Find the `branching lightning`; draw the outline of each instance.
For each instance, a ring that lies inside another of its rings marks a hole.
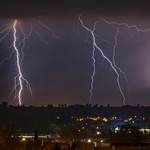
[[[6,27],[5,29],[0,32],[0,34],[1,34],[6,31],[7,31],[4,35],[4,37],[3,35],[1,39],[0,37],[0,42],[8,35],[13,26],[13,25],[13,24],[9,26],[11,27]],[[0,62],[0,66],[1,66],[3,62],[9,59],[12,55],[14,51],[12,51],[8,57],[4,59]]]
[[[17,20],[15,20],[11,25],[0,32],[0,35],[4,35],[0,38],[0,42],[5,39],[8,34],[13,30],[13,40],[12,45],[13,49],[10,53],[8,57],[4,59],[0,62],[0,66],[7,60],[11,58],[11,57],[15,52],[16,58],[17,74],[14,78],[14,85],[10,93],[10,94],[15,93],[14,99],[18,98],[18,104],[21,105],[22,103],[22,92],[24,87],[24,83],[25,83],[32,96],[32,90],[30,84],[24,77],[21,71],[21,68],[23,60],[25,56],[25,52],[24,51],[26,39],[33,33],[40,39],[40,41],[45,43],[49,48],[50,49],[52,49],[52,47],[43,35],[41,28],[41,27],[45,29],[49,32],[51,32],[51,36],[56,39],[60,42],[62,43],[58,36],[55,35],[54,31],[40,21],[38,20],[31,20],[31,28],[28,34],[27,35],[25,31],[22,27],[21,23]],[[95,61],[96,63],[95,56],[95,50],[99,50],[103,58],[102,63],[103,68],[104,68],[103,61],[106,60],[110,65],[110,66],[116,74],[116,79],[119,90],[123,98],[123,103],[125,106],[125,101],[126,99],[120,83],[120,74],[123,74],[125,80],[127,81],[129,94],[129,102],[130,100],[130,88],[129,81],[128,81],[126,73],[120,68],[119,67],[115,61],[116,49],[117,49],[118,41],[118,34],[123,34],[119,32],[121,31],[118,27],[122,26],[126,27],[126,31],[132,28],[139,32],[145,32],[150,31],[150,28],[146,29],[140,29],[135,25],[129,25],[125,23],[111,22],[110,22],[105,19],[101,17],[99,18],[103,21],[108,24],[112,26],[116,29],[116,33],[114,39],[115,40],[114,44],[113,44],[105,39],[100,35],[95,34],[95,28],[98,22],[95,22],[93,29],[89,29],[89,28],[85,26],[81,18],[81,15],[79,15],[78,18],[82,26],[87,32],[87,36],[84,42],[89,44],[92,48],[92,59],[93,71],[91,77],[90,92],[90,96],[89,105],[91,102],[93,93],[94,83],[94,78],[96,70],[95,69]],[[106,48],[110,50],[107,46],[111,46],[112,52],[112,59],[110,59],[105,55],[103,51],[97,44],[98,41]],[[82,36],[79,32],[75,30],[75,22],[73,25],[73,31],[79,35],[81,39],[80,40],[82,45]],[[90,35],[92,38],[92,44],[91,46],[88,42],[89,38]],[[21,35],[21,40],[18,40],[18,36],[17,35],[20,31]],[[19,27],[19,31],[18,33],[18,29]]]
[[[113,54],[112,61],[113,65],[109,62],[111,65],[111,66],[113,69],[116,68],[114,71],[116,72],[117,76],[117,80],[119,89],[122,95],[124,100],[123,101],[124,106],[125,104],[125,97],[120,85],[119,78],[119,73],[116,71],[119,70],[119,72],[123,74],[124,78],[127,82],[128,87],[129,99],[129,103],[130,101],[130,87],[129,80],[128,80],[125,72],[121,70],[122,69],[118,67],[115,62],[115,56],[116,52],[115,52],[117,45],[117,37],[119,32],[119,28],[114,26],[114,25],[123,26],[123,25],[127,27],[128,28],[134,28],[139,32],[146,32],[150,30],[150,28],[142,30],[143,29],[139,29],[136,25],[129,25],[125,23],[112,22],[108,22],[108,21],[101,17],[102,20],[108,24],[113,25],[113,27],[115,27],[117,31],[115,37],[115,45],[113,45],[108,41],[101,38],[101,37],[94,33],[94,31],[96,23],[95,22],[93,31],[84,26],[82,21],[80,17],[81,16],[78,16],[80,21],[82,25],[86,30],[90,31],[93,37],[94,44],[95,42],[95,37],[99,37],[102,41],[106,42],[113,47]],[[95,47],[98,45],[94,46],[93,44],[92,61],[93,59],[93,73],[91,77],[91,80],[90,99],[89,103],[91,103],[91,102],[93,87],[95,72],[95,61],[94,57]],[[98,48],[101,51],[101,54],[102,52],[103,51]],[[104,57],[103,57],[103,58],[107,59]]]
[[[35,24],[34,31],[38,36],[41,42],[47,43],[46,44],[49,48],[49,49],[53,50],[52,49],[48,42],[41,36],[41,32],[39,28],[38,28]],[[40,31],[38,32],[37,30],[36,32],[36,28]]]
[[[120,85],[120,80],[119,82],[120,77],[118,72],[115,68],[112,63],[106,55],[105,57],[105,55],[101,49],[101,48],[97,46],[96,42],[95,38],[96,40],[93,30],[90,29],[86,27],[81,19],[80,15],[78,15],[78,17],[81,23],[82,27],[91,33],[93,40],[93,44],[94,48],[98,49],[101,53],[104,59],[105,58],[107,60],[111,67],[113,69],[117,76],[117,82],[119,90],[123,98],[123,103],[125,106],[125,96]],[[95,29],[95,26],[94,27]]]
[[[16,53],[17,64],[18,74],[15,78],[15,85],[14,86],[15,92],[18,85],[20,87],[18,93],[17,92],[18,98],[18,102],[20,106],[21,104],[21,94],[23,89],[23,85],[22,81],[24,80],[26,82],[27,86],[27,87],[30,91],[32,96],[32,91],[30,85],[30,84],[23,76],[21,70],[19,56],[19,52],[16,46],[16,28],[17,20],[15,20],[14,23],[13,27],[14,33],[14,37],[13,46]],[[18,77],[19,82],[20,83],[16,84],[16,79]]]
[[[22,61],[23,61],[25,55],[24,51],[25,43],[26,40],[32,33],[34,30],[34,33],[38,35],[38,36],[41,41],[46,43],[50,49],[52,49],[51,48],[48,42],[41,36],[41,32],[39,28],[35,25],[33,28],[33,20],[31,20],[31,29],[30,31],[26,36],[24,30],[21,25],[21,23],[17,20],[15,20],[13,24],[12,24],[8,27],[1,31],[0,34],[6,33],[0,38],[0,42],[11,32],[9,31],[13,29],[13,43],[12,48],[13,46],[13,51],[10,53],[8,57],[4,59],[0,62],[0,66],[7,60],[11,58],[13,53],[17,54],[16,55],[17,74],[14,78],[14,85],[11,91],[10,92],[10,96],[14,91],[15,96],[14,97],[15,100],[18,96],[18,104],[21,105],[22,105],[22,94],[24,81],[26,84],[26,86],[29,91],[30,91],[31,96],[31,98],[33,94],[32,91],[30,84],[27,80],[27,79],[24,78],[22,73],[21,70]],[[52,32],[52,36],[61,42],[61,41],[54,33],[54,31],[47,26],[42,23],[38,20],[38,24],[39,24],[43,27]],[[21,33],[23,36],[22,40],[17,45],[17,25],[19,26]],[[20,52],[18,51],[21,51],[21,56],[20,53]],[[21,60],[20,58],[22,56]],[[21,49],[20,47],[21,45]]]
[[[108,24],[113,25],[123,26],[123,25],[127,27],[128,28],[134,28],[139,32],[145,32],[150,31],[150,28],[144,29],[143,30],[138,28],[136,25],[129,25],[126,23],[110,22],[105,19],[101,17],[100,17],[102,20]]]
[[[138,28],[136,25],[129,25],[126,23],[111,22],[110,22],[105,19],[101,17],[100,16],[101,20],[102,20],[106,23],[112,25],[115,29],[116,27],[117,31],[115,37],[115,45],[113,49],[113,63],[116,69],[118,69],[124,76],[124,78],[127,82],[128,86],[129,100],[130,103],[130,87],[129,80],[128,80],[126,75],[125,72],[124,72],[116,65],[115,60],[115,51],[117,44],[117,37],[119,32],[119,28],[114,25],[121,26],[125,26],[129,29],[134,28],[137,30],[135,31],[141,32],[145,32],[150,31],[150,28],[144,29],[143,30]]]
[[[91,102],[93,91],[93,86],[95,73],[95,60],[94,56],[95,50],[95,46],[93,45],[92,57],[93,63],[93,73],[91,77],[91,85],[90,94],[90,98],[89,105]]]
[[[113,64],[115,67],[116,68],[124,75],[124,79],[127,81],[129,94],[129,103],[130,101],[130,85],[125,73],[125,72],[122,71],[121,68],[118,67],[115,62],[115,52],[117,44],[117,37],[119,32],[119,28],[117,28],[117,31],[115,37],[115,44],[113,50],[113,57],[112,61],[113,59]]]
[[[62,43],[62,42],[59,38],[59,37],[54,34],[54,31],[47,26],[43,24],[43,23],[38,20],[38,23],[49,31],[53,32],[52,33],[52,36]]]
[[[93,73],[91,77],[91,84],[90,95],[90,99],[89,104],[91,104],[91,102],[93,91],[93,86],[95,73],[95,60],[94,56],[95,50],[95,45],[93,44],[92,58],[93,62]],[[95,28],[97,21],[94,25],[92,33],[93,32],[95,31]]]
[[[0,42],[8,35],[12,27],[14,25],[12,24],[10,27],[8,27],[1,31],[0,34],[2,34],[3,32],[7,31],[2,38],[0,38]],[[7,30],[8,30],[8,31]]]

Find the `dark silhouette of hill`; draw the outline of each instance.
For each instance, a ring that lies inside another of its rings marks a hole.
[[[37,107],[31,106],[27,107],[23,106],[16,106],[8,105],[8,103],[7,102],[3,102],[0,106],[0,129],[6,124],[8,123],[15,124],[20,127],[22,131],[25,131],[32,132],[36,130],[43,129],[43,133],[47,127],[46,125],[50,123],[61,124],[75,123],[76,122],[76,118],[93,117],[97,117],[97,116],[109,118],[113,116],[115,116],[118,118],[127,118],[136,116],[140,116],[149,117],[150,115],[150,107],[130,106],[129,105],[120,107],[109,107],[111,106],[104,107],[103,105],[99,107],[96,105],[92,106],[87,104],[88,105],[71,105],[67,107],[66,105],[59,105],[59,107],[54,107],[51,105],[46,106],[48,107]],[[30,125],[30,130],[29,127],[29,123]]]

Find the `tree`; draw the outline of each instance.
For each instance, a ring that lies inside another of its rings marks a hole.
[[[50,129],[50,132],[54,134],[58,134],[62,131],[61,128],[60,128],[55,124],[51,124],[49,125]]]
[[[18,133],[20,130],[20,128],[15,125],[11,124],[7,124],[6,126],[5,124],[3,128],[0,132],[0,143],[1,143],[3,148],[8,149],[8,148],[12,150],[14,150],[19,147],[21,143],[21,139],[19,137]]]
[[[137,142],[141,141],[142,135],[136,127],[132,125],[128,124],[124,125],[122,125],[120,131],[120,136],[122,139],[122,141],[127,142]]]
[[[93,106],[97,108],[98,106],[98,104],[96,104]]]
[[[61,150],[60,145],[59,147],[58,143],[56,143],[54,149],[52,150]]]
[[[54,106],[52,104],[48,104],[47,107],[50,108]]]
[[[6,102],[2,102],[0,105],[1,107],[6,108],[8,105],[8,103]]]
[[[144,138],[138,129],[134,126],[129,124],[124,124],[126,125],[122,125],[120,129],[120,130],[117,131],[113,128],[108,131],[108,138],[110,142],[122,143],[122,142],[126,143],[130,142],[131,143],[139,142]]]
[[[76,150],[77,148],[77,146],[74,141],[71,148],[71,150]]]
[[[71,131],[67,138],[67,139],[69,142],[74,140],[75,138],[73,132]]]

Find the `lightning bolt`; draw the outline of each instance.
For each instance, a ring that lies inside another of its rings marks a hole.
[[[91,78],[91,83],[90,96],[89,105],[91,102],[91,101],[93,93],[93,86],[94,82],[95,70],[96,72],[95,67],[95,60],[94,56],[95,52],[95,47],[93,44],[92,48],[93,46],[92,54],[93,68],[93,72]],[[74,21],[73,27],[73,31],[79,35],[80,35],[81,40],[82,39],[82,35],[77,31],[75,29],[75,23]],[[90,44],[87,42],[89,35],[88,33],[90,32],[87,32],[87,36],[84,42],[85,43],[87,43]],[[97,21],[94,25],[93,29],[93,33],[95,31],[95,27],[98,22]]]
[[[22,81],[25,81],[28,89],[30,90],[32,96],[32,91],[30,85],[30,84],[23,76],[21,70],[19,56],[19,52],[16,45],[16,38],[17,40],[16,35],[16,28],[17,20],[15,20],[13,26],[14,35],[13,33],[14,38],[13,45],[13,46],[16,53],[17,64],[18,74],[15,78],[15,85],[14,86],[15,92],[18,85],[20,87],[18,93],[17,92],[18,98],[18,103],[20,106],[22,102],[21,99],[21,94],[23,89],[23,85]],[[18,78],[19,82],[20,83],[16,84],[16,78]]]
[[[94,26],[94,29],[92,30],[86,27],[81,19],[80,15],[78,15],[78,18],[81,23],[82,27],[91,33],[93,40],[93,44],[94,50],[95,48],[99,50],[104,59],[106,59],[110,65],[112,69],[113,69],[117,76],[117,82],[119,90],[123,98],[123,103],[125,106],[125,96],[120,85],[120,80],[119,82],[120,77],[118,72],[115,67],[114,67],[112,62],[111,62],[107,56],[105,56],[105,55],[101,49],[101,48],[97,46],[96,42],[95,38],[96,40],[95,34],[94,36],[94,31],[96,23]]]
[[[2,38],[0,38],[0,42],[8,35],[12,27],[14,25],[12,24],[10,27],[8,27],[1,31],[0,34],[2,34],[3,32],[7,31]],[[8,31],[7,30],[8,30]]]
[[[102,20],[108,24],[113,25],[123,26],[123,25],[127,27],[128,28],[134,28],[139,32],[145,32],[150,31],[150,28],[144,29],[143,30],[138,28],[136,25],[129,25],[126,23],[110,22],[105,19],[101,17],[100,16],[101,20]]]
[[[39,24],[45,28],[49,31],[53,32],[52,33],[52,36],[62,43],[62,42],[59,38],[59,37],[55,35],[54,31],[44,24],[38,20],[38,24]]]
[[[89,104],[91,104],[91,101],[93,93],[93,86],[94,82],[95,70],[96,72],[95,67],[95,60],[94,56],[95,52],[95,45],[93,44],[92,58],[93,62],[93,73],[91,77],[91,84],[90,95],[90,99]],[[94,22],[96,23],[94,24],[92,32],[94,33],[95,29],[95,27],[98,22]]]
[[[129,99],[129,103],[130,101],[130,96],[131,98],[130,93],[130,87],[129,80],[128,80],[126,75],[125,72],[124,72],[116,65],[115,60],[115,51],[117,44],[117,37],[119,32],[120,34],[119,30],[120,29],[113,25],[122,26],[126,26],[128,29],[135,28],[137,32],[143,32],[141,33],[145,32],[150,31],[150,28],[144,29],[143,30],[138,28],[136,25],[128,25],[128,24],[123,22],[123,23],[114,22],[110,22],[105,19],[101,17],[100,16],[101,20],[102,20],[106,23],[112,25],[115,29],[116,27],[117,31],[115,37],[115,45],[113,49],[113,63],[116,69],[118,69],[124,76],[124,78],[127,82],[128,87]]]
[[[95,57],[94,59],[95,47],[93,43],[92,59],[93,61],[93,73],[91,77],[91,84],[90,95],[90,99],[89,104],[91,104],[91,102],[93,91],[93,86],[95,73]]]
[[[13,24],[11,24],[10,27],[6,27],[5,29],[0,32],[0,34],[2,34],[6,31],[8,31],[4,34],[5,35],[0,38],[0,42],[8,35],[13,26]],[[12,51],[8,57],[4,59],[0,62],[0,67],[2,64],[2,63],[9,59],[12,55],[14,51]]]
[[[52,49],[51,48],[48,42],[41,36],[41,32],[39,28],[35,22],[33,27],[33,18],[31,21],[31,27],[30,32],[26,35],[23,28],[22,27],[20,22],[16,19],[10,26],[5,28],[5,29],[0,32],[0,34],[4,34],[3,35],[0,39],[0,42],[11,32],[9,31],[13,29],[13,43],[11,47],[13,47],[13,49],[7,58],[3,59],[0,63],[0,66],[7,60],[11,58],[12,54],[15,53],[16,55],[17,74],[14,78],[14,84],[12,90],[10,92],[10,96],[13,92],[15,93],[14,100],[18,97],[18,101],[19,107],[22,103],[22,94],[23,88],[24,83],[25,83],[27,88],[30,92],[32,98],[33,92],[32,94],[32,90],[30,84],[27,79],[24,78],[22,73],[21,70],[22,61],[23,61],[25,55],[24,51],[25,43],[26,39],[34,32],[38,36],[41,41],[47,44],[50,49]],[[58,40],[58,41],[62,43],[60,39],[55,35],[53,30],[48,27],[38,20],[38,24],[47,29],[47,30],[52,32],[52,36]],[[23,37],[17,45],[17,26],[18,25],[22,35],[23,35]],[[20,54],[19,50],[20,52],[21,50],[21,56]]]
[[[46,45],[49,47],[49,49],[51,49],[52,50],[51,46],[49,44],[41,35],[41,32],[40,29],[35,24],[34,31],[38,36],[41,42],[43,42],[46,43]],[[38,31],[36,31],[36,28],[38,29]],[[39,32],[38,32],[39,31]]]
[[[32,28],[29,34],[25,37],[25,32],[24,34],[23,30],[21,26],[21,23],[19,21],[15,20],[13,24],[11,26],[6,28],[0,32],[0,34],[1,34],[6,31],[7,31],[4,35],[0,40],[0,42],[8,35],[11,29],[13,29],[13,46],[12,44],[13,50],[7,58],[3,59],[0,63],[1,66],[3,62],[11,58],[12,55],[15,51],[16,55],[16,61],[18,74],[14,79],[14,85],[10,93],[10,96],[14,90],[15,92],[14,100],[15,99],[16,99],[18,95],[18,104],[21,105],[22,103],[21,96],[23,88],[23,81],[26,83],[27,89],[30,91],[31,95],[32,98],[32,90],[30,84],[23,76],[21,70],[21,65],[25,54],[24,54],[23,50],[25,46],[25,41],[28,36],[30,36],[30,35],[32,31]],[[22,40],[18,45],[17,47],[16,44],[17,40],[16,33],[17,33],[16,28],[16,27],[18,23],[21,30],[21,34],[22,33],[24,38]],[[18,48],[21,44],[23,41],[23,45],[21,49],[22,55],[22,59],[20,60],[19,56],[19,52]],[[19,85],[19,90],[17,93],[17,88]]]
[[[115,52],[117,45],[117,37],[119,32],[119,28],[117,28],[117,31],[115,37],[115,44],[113,50],[113,57],[112,61],[113,59],[113,64],[115,67],[116,68],[124,75],[124,78],[127,82],[128,86],[129,98],[129,103],[130,101],[130,86],[129,81],[126,76],[125,72],[122,71],[121,68],[118,67],[115,62]]]

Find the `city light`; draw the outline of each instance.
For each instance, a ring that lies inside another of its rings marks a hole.
[[[24,137],[23,136],[22,141],[26,141],[26,138]]]
[[[99,135],[102,133],[99,131],[97,131],[96,134]]]

